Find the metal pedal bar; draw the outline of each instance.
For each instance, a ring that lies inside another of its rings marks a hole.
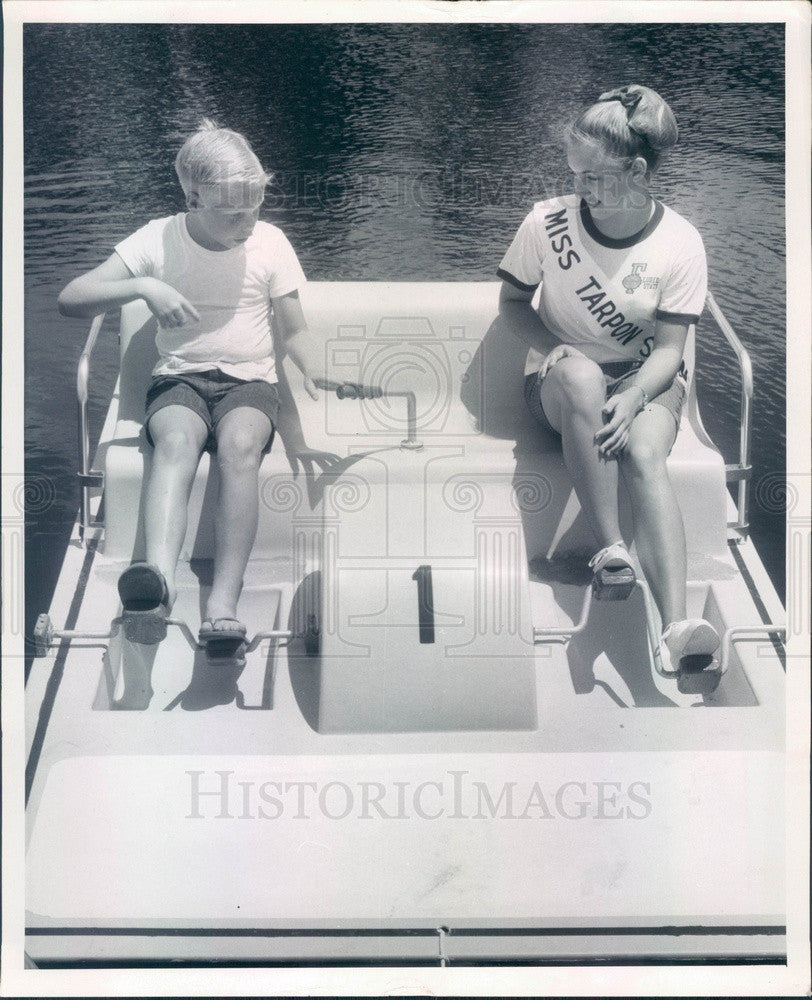
[[[741,639],[750,638],[760,635],[765,636],[774,635],[780,637],[781,641],[786,642],[786,626],[770,623],[761,625],[745,626],[733,626],[727,629],[722,636],[720,658],[722,673],[726,670],[733,645]]]
[[[111,621],[110,628],[106,631],[98,631],[55,629],[48,614],[41,614],[38,618],[34,629],[35,657],[45,656],[48,648],[63,640],[85,639],[97,641],[110,639],[117,635],[125,616],[118,616]],[[256,633],[247,644],[247,653],[255,650],[264,639],[289,640],[298,637],[292,630],[264,630]],[[192,648],[204,648],[197,640],[185,620],[169,617],[164,620],[167,626],[173,625],[180,628]]]
[[[582,632],[586,626],[592,602],[592,590],[590,584],[585,589],[580,618],[574,625],[565,627],[534,627],[533,632],[534,643],[538,644],[558,640],[565,641]]]
[[[291,630],[265,630],[256,633],[247,645],[246,652],[251,652],[258,648],[261,642],[266,639],[279,640],[290,640],[297,637],[295,633]]]
[[[657,625],[658,617],[650,590],[645,581],[638,578],[634,583],[643,593],[650,662],[650,667],[663,677],[677,677],[678,671],[665,669],[660,652],[660,644]],[[550,628],[534,627],[533,631],[534,643],[541,644],[550,641],[567,641],[584,630],[588,620],[592,599],[592,589],[590,585],[586,587],[579,621],[571,626]]]
[[[116,635],[122,619],[118,618],[113,619],[109,631],[97,631],[54,629],[49,616],[45,614],[40,614],[36,622],[33,635],[35,647],[35,657],[45,656],[48,649],[55,644],[55,641],[79,639],[102,640],[108,639]]]
[[[641,590],[643,594],[646,617],[647,634],[649,647],[650,665],[659,675],[668,678],[678,677],[679,670],[667,670],[663,664],[660,648],[660,640],[658,624],[659,618],[650,589],[645,581],[637,578],[636,584]]]

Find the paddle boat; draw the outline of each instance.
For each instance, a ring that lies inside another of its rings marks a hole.
[[[301,293],[309,326],[323,338],[329,379],[317,401],[306,396],[298,370],[283,358],[278,439],[260,469],[260,527],[239,603],[248,639],[234,655],[212,656],[196,639],[212,573],[215,467],[204,453],[193,486],[174,608],[154,637],[135,630],[115,586],[123,568],[144,556],[141,491],[151,455],[142,428],[144,390],[155,358],[154,322],[141,302],[120,311],[121,372],[94,457],[87,422],[91,356],[105,317],[94,319],[78,368],[81,507],[50,611],[37,624],[37,652],[27,685],[27,954],[37,967],[186,963],[431,965],[632,961],[784,961],[786,953],[783,807],[785,710],[784,611],[747,533],[751,375],[747,353],[711,295],[707,304],[739,361],[743,387],[739,462],[727,465],[702,426],[694,379],[669,468],[685,522],[689,556],[688,614],[710,620],[723,638],[715,666],[678,673],[659,656],[657,612],[644,583],[595,589],[583,569],[594,546],[556,442],[533,421],[522,403],[524,348],[504,327],[497,283],[313,283]],[[685,359],[693,376],[694,332]],[[631,522],[621,525],[634,553]]]

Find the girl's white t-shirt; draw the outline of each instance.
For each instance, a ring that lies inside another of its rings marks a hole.
[[[237,247],[222,251],[205,250],[189,236],[184,212],[174,216],[151,221],[114,247],[133,276],[151,276],[166,282],[191,302],[200,314],[200,322],[176,328],[157,327],[156,343],[160,358],[152,374],[160,375],[216,369],[242,380],[277,381],[271,325],[271,298],[287,294],[303,285],[306,279],[292,246],[278,227],[258,221],[248,241]]]
[[[703,308],[707,290],[706,255],[700,234],[688,221],[657,201],[651,219],[641,231],[625,240],[610,239],[597,230],[586,203],[571,195],[536,203],[519,228],[497,271],[500,278],[529,293],[541,285],[538,313],[547,328],[564,343],[572,344],[597,363],[634,359],[643,360],[651,353],[657,319],[697,322]],[[532,348],[527,358],[526,373],[536,372],[544,356]]]

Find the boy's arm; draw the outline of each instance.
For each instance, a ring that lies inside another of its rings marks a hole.
[[[298,292],[294,290],[287,294],[271,298],[274,313],[285,343],[285,348],[305,377],[305,388],[312,399],[317,399],[319,394],[314,382],[315,378],[324,378],[324,361],[323,350],[307,325]]]
[[[59,310],[62,315],[77,317],[90,317],[133,301],[142,297],[163,327],[180,327],[191,321],[197,322],[200,318],[196,309],[186,298],[165,282],[149,276],[133,276],[121,257],[115,251],[104,263],[71,281],[61,292],[58,299]]]

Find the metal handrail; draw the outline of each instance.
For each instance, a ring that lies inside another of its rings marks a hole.
[[[102,477],[100,473],[90,468],[90,454],[88,408],[88,390],[90,370],[90,357],[93,351],[106,314],[102,313],[94,317],[81,355],[78,363],[76,380],[78,408],[78,437],[81,493],[79,519],[79,530],[80,538],[84,543],[86,530],[91,524],[90,501],[90,489],[102,481]]]
[[[708,290],[706,302],[724,337],[733,349],[739,362],[741,381],[741,407],[739,460],[737,464],[726,465],[727,482],[738,482],[737,521],[728,524],[738,532],[741,540],[746,539],[749,529],[748,515],[749,509],[749,488],[752,469],[750,462],[750,447],[752,416],[753,381],[752,364],[749,353],[743,345],[712,294]]]

